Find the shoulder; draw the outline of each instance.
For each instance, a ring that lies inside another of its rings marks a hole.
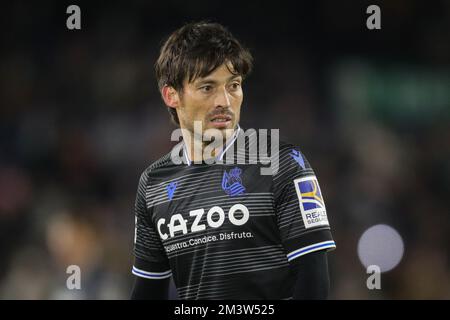
[[[146,167],[141,174],[140,179],[140,184],[143,185],[147,185],[150,176],[156,174],[161,169],[167,168],[173,166],[174,164],[171,159],[171,154],[172,150],[170,152],[164,155]]]
[[[293,150],[298,151],[300,151],[300,147],[293,144],[289,142],[282,140],[280,140],[279,143],[279,156],[285,158],[291,155]]]
[[[276,173],[274,173],[274,179],[287,178],[294,176],[310,174],[314,174],[313,170],[303,151],[299,146],[292,143],[286,141],[280,140],[279,145],[278,151],[273,155],[277,158],[272,158],[272,163],[278,163],[278,169]]]

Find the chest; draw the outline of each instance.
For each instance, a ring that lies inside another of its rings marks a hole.
[[[261,175],[259,165],[247,165],[245,166],[221,166],[190,168],[183,172],[168,172],[162,177],[152,180],[151,188],[147,190],[147,203],[153,224],[155,225],[163,242],[169,242],[206,235],[213,235],[223,232],[258,232],[262,225],[273,221],[274,215],[273,209],[272,182],[271,176]]]

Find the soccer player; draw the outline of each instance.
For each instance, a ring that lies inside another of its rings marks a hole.
[[[239,124],[243,92],[242,83],[252,70],[252,56],[227,29],[216,23],[200,22],[186,24],[171,35],[162,47],[155,68],[160,92],[173,120],[183,131],[183,140],[171,151],[145,169],[140,178],[135,205],[135,260],[132,272],[136,277],[131,299],[168,299],[169,277],[173,278],[180,299],[326,299],[330,288],[326,252],[335,247],[318,181],[309,163],[298,147],[280,140],[276,155],[279,160],[278,169],[271,174],[261,174],[262,162],[249,162],[255,141],[255,134],[248,134]],[[205,146],[203,133],[209,128],[224,133],[223,147],[209,157],[194,147],[196,141]],[[195,134],[195,122],[201,123],[202,134]],[[178,153],[182,161],[175,159]],[[215,162],[210,164],[211,156]]]

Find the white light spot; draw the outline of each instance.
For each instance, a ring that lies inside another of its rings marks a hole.
[[[387,225],[381,224],[370,227],[364,232],[358,242],[358,255],[361,262],[367,270],[367,266],[374,265],[379,266],[381,272],[386,272],[391,270],[396,267],[403,257],[404,251],[404,243],[399,233],[393,228]]]

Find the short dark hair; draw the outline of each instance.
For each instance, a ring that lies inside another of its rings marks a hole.
[[[224,63],[229,61],[232,65],[234,70],[229,71],[240,75],[244,78],[250,74],[253,64],[253,59],[251,54],[248,49],[242,46],[239,42],[225,27],[220,24],[206,21],[188,23],[177,30],[170,35],[161,48],[160,54],[155,64],[155,72],[160,92],[165,85],[171,86],[179,92],[182,92],[183,86],[183,81],[187,78],[190,83],[198,77],[205,77]],[[179,126],[179,120],[175,109],[167,107],[173,122]]]

